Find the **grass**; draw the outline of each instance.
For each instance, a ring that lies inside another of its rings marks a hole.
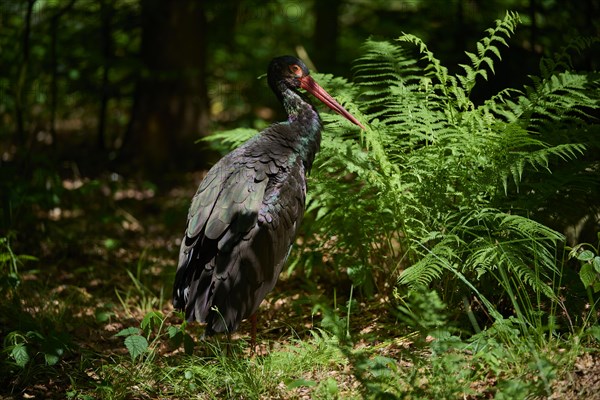
[[[218,342],[208,342],[203,344],[203,355],[167,354],[157,354],[141,361],[134,361],[125,357],[115,362],[104,364],[96,371],[99,382],[111,382],[92,389],[86,388],[73,389],[79,396],[96,393],[98,389],[103,391],[102,398],[145,397],[151,398],[163,397],[213,399],[228,398],[288,398],[296,393],[298,397],[307,387],[316,392],[335,394],[344,393],[342,388],[320,379],[325,373],[333,376],[344,373],[344,359],[334,345],[327,343],[332,339],[323,337],[317,337],[307,341],[295,341],[273,350],[262,356],[249,357],[244,343],[235,343],[228,345]]]

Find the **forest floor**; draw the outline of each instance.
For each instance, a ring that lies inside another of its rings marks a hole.
[[[150,346],[154,357],[131,359],[120,332],[129,327],[138,327],[148,313],[159,310],[167,327],[181,325],[180,315],[174,314],[170,300],[178,250],[189,202],[203,174],[191,173],[159,186],[127,180],[115,174],[89,179],[78,175],[56,180],[60,199],[53,208],[34,207],[30,232],[20,231],[11,242],[14,253],[32,255],[38,261],[26,261],[20,270],[21,282],[14,295],[5,301],[0,319],[5,347],[11,331],[22,334],[31,360],[24,368],[13,366],[7,369],[12,374],[1,378],[0,398],[82,398],[301,398],[521,398],[532,396],[559,399],[600,398],[600,356],[581,347],[574,353],[557,348],[548,382],[535,376],[536,367],[509,372],[516,364],[498,358],[496,368],[467,349],[450,351],[442,357],[431,343],[437,340],[401,325],[390,310],[391,302],[385,289],[371,298],[359,297],[351,313],[339,306],[349,298],[350,281],[333,272],[307,275],[300,268],[285,274],[261,307],[258,322],[258,349],[253,353],[249,346],[249,324],[246,320],[227,346],[224,336],[201,341],[202,327],[197,322],[186,327],[195,341],[194,360],[184,354],[181,346],[168,345],[164,335]],[[352,337],[351,342],[343,343],[324,327],[345,326]],[[208,377],[193,367],[194,362],[214,369],[214,376]],[[322,320],[335,317],[340,309],[342,324],[324,324]],[[561,352],[571,353],[567,367],[561,367]],[[60,348],[58,363],[47,357]],[[225,376],[234,381],[228,384],[217,381]],[[284,354],[293,355],[289,361],[278,361]],[[511,390],[511,381],[521,386]],[[166,375],[181,374],[178,379]]]

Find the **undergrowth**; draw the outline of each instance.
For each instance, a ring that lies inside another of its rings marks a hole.
[[[471,100],[473,89],[491,78],[519,22],[518,14],[508,13],[476,43],[476,53],[467,52],[462,73],[452,74],[418,37],[405,33],[394,42],[366,41],[362,57],[355,61],[353,84],[330,75],[316,74],[316,79],[368,128],[360,133],[336,114],[321,114],[326,127],[321,149],[311,176],[304,246],[308,251],[299,251],[289,270],[302,267],[307,274],[319,268],[320,254],[327,254],[325,267],[344,271],[362,294],[391,293],[394,304],[401,305],[423,286],[435,291],[451,312],[444,313],[446,334],[457,338],[457,344],[478,348],[473,359],[486,361],[486,369],[503,358],[522,364],[522,378],[512,383],[495,381],[500,398],[523,397],[525,393],[549,394],[557,369],[552,349],[568,345],[564,337],[576,341],[595,323],[595,294],[589,295],[587,309],[570,309],[563,283],[577,273],[567,259],[565,236],[554,227],[565,227],[560,211],[580,204],[586,218],[597,219],[597,186],[598,160],[593,154],[600,148],[599,129],[595,116],[599,107],[598,74],[573,70],[571,56],[591,50],[599,40],[580,38],[570,43],[555,56],[541,60],[539,76],[531,76],[531,84],[520,89],[506,88],[478,104]],[[596,257],[584,252],[583,283],[597,289]],[[226,140],[235,146],[256,132],[245,129],[216,134],[208,140]],[[471,393],[465,385],[453,393],[426,393],[430,396],[452,397]],[[442,354],[440,372],[452,364],[445,357],[457,357],[468,364],[463,355]],[[480,352],[492,342],[497,346],[490,354]],[[451,387],[441,381],[435,387]]]
[[[543,60],[530,85],[520,89],[505,89],[478,104],[471,99],[473,90],[490,79],[520,20],[516,14],[507,13],[476,45],[476,53],[467,52],[461,73],[451,74],[419,38],[405,33],[393,42],[366,41],[363,54],[354,64],[354,83],[328,75],[316,74],[316,79],[368,128],[359,133],[339,116],[322,113],[326,132],[310,180],[302,246],[292,255],[288,273],[320,274],[327,270],[348,276],[349,287],[332,300],[313,305],[314,321],[308,338],[295,337],[251,357],[246,341],[200,340],[187,323],[177,325],[160,286],[163,276],[148,276],[152,262],[142,254],[124,270],[130,284],[113,289],[117,301],[98,306],[95,315],[73,317],[80,304],[91,301],[83,289],[66,298],[38,289],[34,308],[21,290],[20,264],[33,258],[15,255],[7,238],[0,239],[0,288],[7,322],[13,315],[23,321],[1,330],[4,342],[1,369],[15,393],[42,375],[56,377],[68,368],[70,384],[65,397],[74,399],[165,398],[331,398],[491,398],[504,399],[551,396],[557,378],[565,375],[588,346],[595,348],[600,335],[597,323],[597,293],[600,289],[600,260],[597,242],[567,246],[564,235],[552,226],[561,221],[548,202],[564,197],[567,207],[584,202],[597,192],[598,161],[593,154],[600,146],[595,114],[598,110],[598,74],[574,71],[569,60],[572,53],[590,51],[596,40],[578,39],[552,58]],[[119,345],[104,354],[78,350],[70,334],[85,317],[91,325],[114,329],[107,343]],[[363,306],[376,293],[381,302],[376,311],[388,317],[387,332],[375,336],[368,331],[380,315],[364,315]],[[257,132],[246,128],[213,135],[208,139],[230,149]],[[569,299],[583,294],[585,301],[581,308]],[[586,206],[586,211],[597,212],[597,202]],[[105,248],[119,247],[106,241]],[[366,325],[356,329],[357,319]],[[28,281],[28,289],[39,287]]]
[[[536,210],[535,202],[527,203],[531,183],[526,177],[532,171],[559,181],[560,168],[550,169],[557,162],[573,162],[584,152],[592,139],[585,133],[594,127],[595,120],[586,113],[598,107],[597,78],[590,74],[560,71],[561,62],[549,60],[542,62],[542,77],[533,79],[533,85],[522,90],[504,90],[478,106],[469,99],[474,85],[492,75],[501,53],[518,22],[517,15],[509,14],[477,44],[478,54],[467,53],[470,63],[462,65],[466,74],[451,75],[421,40],[411,35],[403,35],[395,43],[367,41],[364,54],[355,64],[355,87],[351,88],[339,79],[326,76],[319,77],[328,86],[338,87],[339,99],[359,98],[358,106],[346,103],[350,111],[369,122],[359,142],[338,117],[327,114],[323,118],[331,123],[311,183],[311,209],[317,213],[314,229],[336,238],[335,247],[343,256],[342,262],[357,285],[373,274],[387,282],[391,276],[399,276],[399,283],[410,287],[438,282],[447,285],[455,270],[474,283],[505,268],[533,291],[552,297],[552,289],[547,285],[562,260],[558,250],[564,236],[530,217],[529,210]],[[581,51],[591,44],[582,40],[576,47]],[[535,191],[560,190],[554,186],[545,189],[538,186]]]

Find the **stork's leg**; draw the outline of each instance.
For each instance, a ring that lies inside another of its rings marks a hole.
[[[232,355],[231,342],[232,344],[231,334],[228,330],[226,333],[227,342],[226,345],[226,355],[229,357],[233,356]]]
[[[251,349],[251,353],[254,354],[256,350],[256,342],[257,322],[257,312],[256,312],[250,316],[251,327],[250,338]]]

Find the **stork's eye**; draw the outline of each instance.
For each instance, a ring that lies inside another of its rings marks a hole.
[[[299,77],[300,76],[302,76],[303,72],[301,68],[298,65],[294,64],[289,66],[290,71],[295,75]]]

